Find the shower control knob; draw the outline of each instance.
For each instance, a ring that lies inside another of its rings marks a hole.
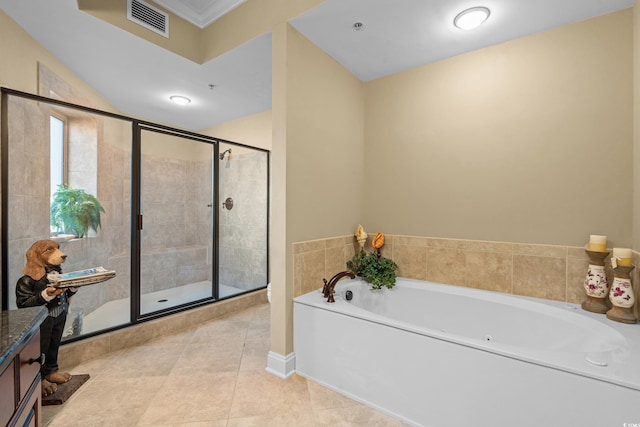
[[[234,203],[232,198],[230,197],[229,197],[223,202],[222,206],[228,210],[231,210],[233,207]]]

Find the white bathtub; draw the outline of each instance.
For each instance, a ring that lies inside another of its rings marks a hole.
[[[514,296],[479,290],[400,278],[393,290],[370,291],[367,284],[358,279],[337,282],[335,304],[327,303],[319,290],[294,299],[294,347],[296,370],[298,374],[414,425],[439,427],[448,426],[532,426],[621,427],[640,423],[640,326],[609,321],[606,317],[581,310],[578,305]],[[346,290],[352,291],[353,298],[349,303],[345,299]]]

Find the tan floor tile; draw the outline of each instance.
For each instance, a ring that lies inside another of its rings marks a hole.
[[[306,380],[296,375],[284,380],[262,370],[258,371],[239,372],[236,387],[230,413],[230,418],[237,418],[250,417],[258,415],[280,415],[294,411],[293,416],[311,411],[311,405]]]
[[[260,370],[265,368],[267,364],[267,356],[270,349],[270,339],[266,339],[247,339],[245,343],[240,366],[240,371]]]
[[[177,360],[170,375],[194,375],[200,373],[237,372],[239,368],[242,357],[244,345],[244,339],[237,337],[228,337],[223,340],[213,341],[209,343],[193,343],[184,348],[184,351]]]
[[[102,373],[110,369],[116,356],[122,354],[122,350],[114,352],[106,356],[102,356],[77,365],[66,365],[67,360],[61,359],[59,361],[61,371],[67,371],[73,374],[89,374],[91,378],[95,378]]]
[[[171,371],[184,350],[185,346],[173,344],[169,345],[149,343],[143,346],[134,347],[124,350],[118,355],[113,358],[110,368],[103,371],[100,376],[118,378],[141,378],[163,376],[168,375]]]
[[[145,378],[104,378],[96,380],[91,379],[81,387],[71,399],[65,403],[64,407],[47,426],[53,427],[60,427],[113,426],[135,426],[138,420],[152,401],[153,397],[166,380],[162,377],[153,378],[147,377]]]
[[[315,411],[333,408],[339,408],[353,406],[355,401],[334,391],[324,387],[312,381],[308,380],[308,387],[313,408]]]
[[[63,417],[64,415],[61,416],[60,413],[68,406],[62,405],[53,405],[49,406],[43,406],[41,413],[41,425],[46,426],[50,424],[55,418],[59,417]]]
[[[247,339],[263,339],[270,340],[270,327],[269,314],[267,314],[262,321],[254,321],[247,329]]]
[[[350,427],[354,426],[373,427],[399,427],[404,425],[401,421],[386,415],[366,406],[356,403],[355,405],[348,407],[322,410],[315,413],[315,426],[320,427],[326,426],[329,427]]]
[[[138,423],[135,427],[164,427],[162,426],[171,427],[227,427],[227,419],[222,419],[224,420],[209,421],[189,422],[176,424],[172,423],[156,423],[152,424]]]
[[[314,427],[315,425],[312,413],[300,413],[280,415],[262,415],[250,417],[238,418],[230,418],[226,427]]]
[[[160,337],[150,342],[150,343],[155,344],[172,344],[183,345],[187,344],[191,342],[195,333],[195,328],[184,331],[176,333],[168,334],[166,336]]]
[[[211,342],[211,340],[217,338],[222,339],[231,336],[244,338],[246,334],[247,329],[251,323],[251,319],[238,319],[227,317],[211,321],[198,326],[193,335],[191,343],[204,342]]]
[[[183,423],[180,424],[176,427],[226,427],[227,425],[227,420],[225,419],[226,420],[210,421],[203,422]],[[154,426],[150,426],[148,427],[152,427]],[[137,426],[140,427],[140,425]]]
[[[251,323],[258,321],[263,321],[269,318],[270,312],[270,304],[259,304],[261,305],[254,306],[244,310],[242,312],[232,315],[232,319],[239,321],[247,321]]]
[[[138,422],[142,424],[159,425],[163,423],[176,425],[181,423],[213,421],[227,418],[235,384],[235,373],[229,373],[209,374],[197,373],[191,376],[176,376],[172,375],[168,377],[162,387],[156,390],[150,403]]]

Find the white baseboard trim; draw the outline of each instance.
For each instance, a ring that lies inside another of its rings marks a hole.
[[[295,353],[291,353],[285,356],[270,351],[268,355],[266,371],[274,375],[284,379],[288,378],[295,373]]]

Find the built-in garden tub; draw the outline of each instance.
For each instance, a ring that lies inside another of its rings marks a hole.
[[[640,424],[640,326],[614,322],[601,315],[583,311],[579,305],[515,296],[480,290],[400,278],[392,290],[373,291],[360,279],[339,281],[336,287],[336,303],[328,303],[319,290],[294,298],[294,349],[297,373],[302,376],[414,425],[439,427],[448,426],[614,426]]]

